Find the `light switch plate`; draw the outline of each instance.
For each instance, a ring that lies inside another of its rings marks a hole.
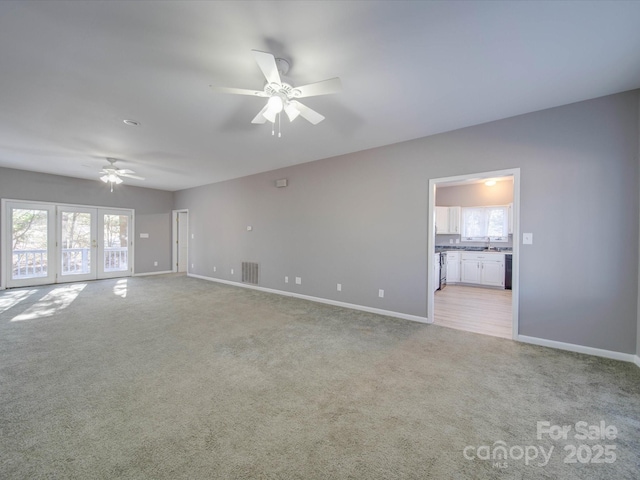
[[[533,244],[533,234],[531,233],[523,233],[523,244]]]
[[[302,284],[301,283],[301,277],[295,277],[295,283],[298,285]]]

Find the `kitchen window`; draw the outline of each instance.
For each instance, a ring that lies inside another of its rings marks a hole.
[[[509,215],[508,206],[493,206],[491,207],[464,207],[461,209],[462,237],[463,241],[477,241],[508,242]]]

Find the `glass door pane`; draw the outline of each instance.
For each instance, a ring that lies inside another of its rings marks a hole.
[[[52,283],[55,279],[54,244],[54,229],[53,221],[55,217],[53,207],[46,205],[8,202],[6,211],[9,219],[8,240],[11,259],[8,267],[7,286],[12,287]]]
[[[100,226],[102,238],[99,242],[100,268],[98,274],[100,278],[109,278],[129,275],[132,268],[130,256],[130,239],[131,213],[127,212],[117,211],[99,210]]]
[[[59,207],[58,212],[59,223],[58,227],[59,235],[58,247],[59,255],[59,281],[81,281],[95,279],[96,275],[95,255],[96,249],[96,209],[77,207]]]

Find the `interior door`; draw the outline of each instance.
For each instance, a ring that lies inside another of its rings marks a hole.
[[[56,267],[55,230],[55,207],[51,205],[23,202],[7,202],[5,209],[7,224],[5,236],[4,260],[7,288],[15,287],[50,284],[55,282]]]
[[[65,206],[59,206],[57,213],[58,224],[57,229],[58,234],[57,247],[59,270],[57,282],[65,282],[93,280],[97,278],[97,234],[96,230],[97,216],[97,210],[93,208]]]
[[[98,223],[99,239],[97,243],[98,267],[97,278],[110,278],[126,276],[132,274],[131,235],[132,216],[130,211],[116,210],[98,209]]]
[[[178,272],[187,272],[188,260],[188,212],[178,212],[178,257],[177,268]]]

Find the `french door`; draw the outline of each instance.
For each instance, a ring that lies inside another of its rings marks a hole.
[[[132,210],[108,209],[81,206],[59,205],[6,201],[3,220],[4,242],[2,261],[7,287],[16,287],[127,276],[132,274],[131,238]]]

